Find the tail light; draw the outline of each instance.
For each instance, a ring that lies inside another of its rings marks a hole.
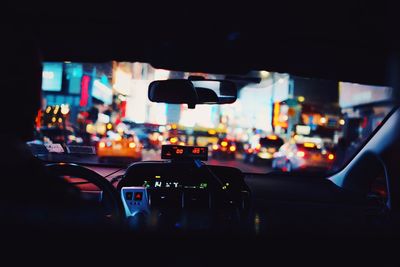
[[[215,143],[212,147],[213,150],[218,150],[218,145],[216,144]]]
[[[255,148],[255,151],[259,151],[261,147],[261,144],[258,143]]]
[[[226,147],[228,144],[228,142],[224,141],[222,141],[221,144],[221,146]]]
[[[100,142],[99,144],[99,148],[105,148],[106,145],[105,142]]]
[[[330,153],[332,154],[328,154],[328,159],[330,160],[334,160],[335,158],[334,154]]]
[[[232,152],[236,151],[236,147],[235,146],[231,146],[230,145],[229,150]]]

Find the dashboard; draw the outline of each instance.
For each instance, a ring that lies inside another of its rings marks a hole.
[[[208,228],[216,222],[215,217],[221,218],[224,224],[227,218],[232,219],[232,214],[244,214],[250,207],[250,191],[245,182],[243,173],[238,169],[227,167],[205,165],[205,164],[198,165],[191,161],[150,161],[134,163],[128,168],[118,184],[117,188],[121,195],[127,218],[137,224],[135,217],[142,216],[147,225],[157,221],[156,225],[160,226],[160,221],[168,221],[170,226],[180,225],[189,228],[199,226]]]
[[[118,185],[118,190],[125,186],[142,186],[151,189],[172,189],[187,190],[191,189],[206,190],[215,190],[218,186],[232,192],[244,190],[249,190],[244,180],[244,174],[238,169],[230,167],[207,165],[203,164],[199,166],[190,162],[153,161],[141,162],[132,164],[126,171],[123,178]]]
[[[142,186],[151,189],[163,188],[180,189],[184,190],[187,189],[206,189],[210,186],[209,181],[204,172],[203,168],[198,168],[189,164],[176,164],[168,162],[144,162],[131,165],[126,171],[124,177],[120,182],[118,186],[120,188],[127,185],[134,186]]]
[[[284,236],[288,237],[306,233],[312,235],[372,233],[370,229],[369,221],[364,219],[365,211],[374,212],[361,195],[352,193],[337,186],[329,180],[319,177],[273,173],[266,175],[248,174],[244,175],[240,170],[228,167],[207,165],[199,167],[188,162],[160,161],[134,163],[128,169],[115,173],[123,177],[117,186],[120,198],[125,204],[126,217],[131,225],[137,225],[137,221],[132,219],[139,214],[144,214],[147,229],[165,229],[162,221],[169,221],[167,229],[175,229],[175,225],[184,227],[190,231],[194,229],[209,229],[213,227],[212,220],[221,214],[226,217],[233,213],[229,207],[220,204],[224,202],[223,198],[218,198],[214,190],[214,186],[219,184],[216,179],[229,188],[230,196],[236,203],[236,211],[240,211],[241,215],[238,219],[242,229],[256,235]],[[229,221],[225,220],[217,223],[223,230],[228,229]],[[107,175],[116,170],[110,170],[96,168],[97,172]],[[209,170],[217,177],[210,176]],[[139,196],[134,198],[139,191]]]
[[[119,198],[124,204],[125,217],[129,225],[136,229],[137,225],[143,224],[146,229],[154,230],[169,229],[164,233],[171,233],[171,229],[182,227],[186,230],[213,229],[217,225],[225,231],[231,223],[229,217],[237,212],[241,215],[234,220],[241,223],[241,228],[257,235],[282,235],[286,236],[311,232],[315,234],[368,232],[369,226],[362,220],[366,204],[361,196],[353,194],[338,187],[329,180],[318,177],[296,176],[282,174],[258,175],[245,175],[238,169],[227,167],[207,165],[198,165],[188,162],[170,160],[166,161],[139,162],[133,164],[128,168],[115,173],[120,179],[117,187],[119,194]],[[116,171],[96,166],[96,171],[110,178],[110,174]],[[222,184],[229,193],[226,199],[219,194],[217,189]],[[225,204],[231,199],[234,203],[233,207]],[[353,223],[349,224],[350,217]],[[222,217],[221,222],[217,219]]]

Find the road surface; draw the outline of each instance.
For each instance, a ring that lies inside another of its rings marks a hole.
[[[264,164],[255,165],[248,163],[244,163],[242,159],[240,154],[238,154],[237,159],[233,160],[215,159],[210,158],[207,162],[207,164],[214,165],[219,165],[238,168],[244,172],[247,173],[266,173],[271,171],[271,168],[266,164],[262,165]],[[148,150],[144,150],[143,153],[143,160],[160,160],[160,151]]]

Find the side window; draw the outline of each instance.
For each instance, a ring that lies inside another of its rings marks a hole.
[[[385,202],[387,200],[388,196],[387,182],[385,172],[386,171],[382,170],[371,183],[369,193],[370,194],[378,196],[384,198]]]
[[[352,191],[357,192],[371,199],[380,199],[388,197],[388,192],[386,184],[386,178],[384,162],[379,158],[379,156],[371,152],[366,152],[361,155],[355,162],[355,163],[347,173],[343,185],[343,187]]]

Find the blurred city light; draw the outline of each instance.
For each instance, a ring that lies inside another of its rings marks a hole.
[[[303,151],[298,151],[296,154],[297,156],[303,158],[305,156],[305,152]]]
[[[137,145],[133,142],[130,142],[129,145],[130,148],[135,148],[136,146]]]
[[[63,104],[61,106],[61,112],[63,115],[67,115],[68,114],[70,110],[69,105]]]
[[[269,77],[270,73],[270,72],[263,70],[261,72],[260,70],[260,75],[262,79],[265,79]]]

